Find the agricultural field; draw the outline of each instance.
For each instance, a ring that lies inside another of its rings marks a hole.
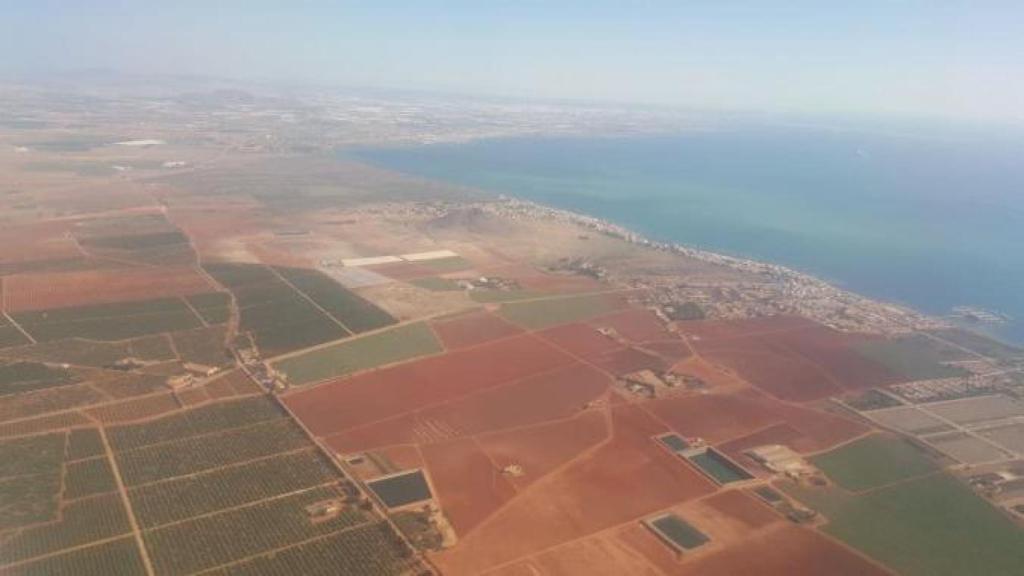
[[[250,332],[264,356],[272,356],[343,338],[352,334],[343,325],[320,309],[306,297],[295,290],[271,269],[261,265],[245,264],[210,263],[203,266],[208,273],[234,293],[240,315],[240,330]]]
[[[213,290],[206,278],[190,267],[140,267],[89,270],[54,273],[21,274],[4,277],[4,299],[7,313],[15,313],[66,308],[73,308],[171,298],[208,293]]]
[[[222,292],[207,292],[207,293],[184,296],[186,301],[199,315],[207,324],[213,325],[226,323],[230,319],[231,311],[230,305],[231,299],[229,294]]]
[[[967,574],[1010,576],[1017,574],[1024,563],[1024,532],[1009,519],[957,480],[941,472],[851,496],[837,488],[825,489],[801,488],[788,484],[780,486],[793,497],[827,517],[825,532],[902,574],[910,576],[956,576]]]
[[[693,321],[680,323],[680,328],[700,354],[706,359],[731,369],[750,383],[782,400],[806,402],[901,381],[905,378],[857,351],[866,340],[856,335],[841,333],[802,318],[792,317],[768,317],[770,318],[729,321]]]
[[[372,509],[356,506],[357,490],[317,448],[271,398],[261,395],[232,400],[217,401],[124,425],[92,426],[0,441],[0,572],[7,574],[146,574],[139,540],[132,536],[129,514],[137,520],[145,552],[156,576],[187,574],[231,564],[231,574],[286,562],[307,567],[310,573],[332,573],[333,565],[325,564],[343,553],[346,565],[363,566],[375,573],[396,576],[417,570],[421,560]],[[343,502],[339,515],[312,520],[306,506],[330,500]],[[130,508],[124,507],[119,485],[122,481]],[[137,407],[129,412],[136,418],[147,416]],[[337,549],[321,548],[326,541],[337,542]],[[297,558],[292,549],[312,551]]]
[[[30,340],[15,326],[4,316],[0,316],[0,349],[29,344]]]
[[[587,320],[621,309],[623,303],[617,297],[605,294],[593,294],[589,295],[580,295],[549,297],[532,300],[505,303],[500,310],[501,316],[512,323],[529,329],[538,330],[558,325]]]
[[[960,368],[948,365],[947,362],[967,359],[971,357],[960,350],[922,336],[914,336],[905,338],[888,340],[870,340],[857,345],[857,352],[881,364],[891,371],[900,375],[907,381],[938,379],[967,375],[966,371]]]
[[[69,370],[34,362],[16,361],[7,363],[0,363],[0,396],[61,386],[78,382],[79,378]]]
[[[278,267],[276,271],[301,293],[306,295],[354,334],[381,328],[395,323],[395,319],[379,308],[353,292],[348,290],[320,271],[311,269],[285,268]]]
[[[931,331],[931,333],[956,345],[961,346],[981,355],[999,360],[1018,358],[1024,356],[1024,349],[1006,344],[975,332],[954,328],[952,329]]]
[[[183,362],[188,362],[213,367],[223,367],[234,362],[227,350],[226,343],[227,332],[225,326],[212,326],[185,331],[174,332],[170,335],[179,359]]]
[[[275,497],[292,492],[337,482],[337,474],[331,465],[318,453],[307,448],[222,468],[196,475],[185,476],[165,482],[132,488],[128,493],[140,525],[147,528],[174,522]]]
[[[38,342],[48,342],[72,338],[80,338],[105,341],[123,340],[153,334],[201,327],[200,321],[180,298],[163,298],[150,300],[85,306],[16,313],[11,316]]]
[[[81,576],[107,576],[114,574],[129,576],[143,576],[147,574],[135,538],[125,537],[108,542],[50,556],[42,559],[24,563],[4,569],[6,574],[13,576],[48,576],[62,574]]]
[[[918,448],[905,439],[878,434],[874,434],[845,445],[828,453],[812,457],[810,461],[841,487],[852,492],[860,492],[877,488],[938,471],[938,466],[934,463]]]
[[[319,348],[280,360],[273,364],[275,368],[286,375],[290,384],[303,385],[417,357],[442,352],[441,345],[429,327],[424,322],[399,326],[382,332],[360,337]]]
[[[183,522],[146,530],[143,535],[156,571],[161,574],[172,575],[189,574],[246,558],[267,551],[296,544],[370,521],[363,512],[353,507],[347,507],[339,516],[317,523],[311,523],[304,507],[321,501],[343,497],[341,489],[325,486],[209,516],[203,516]]]
[[[388,525],[382,522],[358,525],[335,533],[325,538],[314,540],[283,551],[258,557],[209,573],[213,576],[260,576],[272,574],[301,574],[311,576],[334,576],[338,574],[364,574],[368,576],[396,576],[413,572],[418,568],[419,561],[411,555],[407,545],[399,539]]]

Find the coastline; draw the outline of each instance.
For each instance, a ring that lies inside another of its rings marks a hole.
[[[959,327],[938,317],[931,316],[907,306],[867,297],[838,287],[831,283],[812,275],[778,264],[723,254],[680,244],[654,240],[618,224],[596,217],[568,210],[548,206],[529,200],[498,194],[494,202],[500,207],[500,211],[518,213],[522,215],[558,220],[585,228],[636,245],[655,250],[670,253],[745,273],[754,274],[787,286],[790,292],[799,295],[830,299],[875,310],[887,326],[878,326],[880,333],[888,334],[918,330],[938,330]],[[824,322],[836,328],[843,329],[833,323]]]
[[[775,180],[792,154],[818,142],[818,136],[782,140],[784,151],[761,158],[762,145],[777,134],[755,132],[749,137],[719,136],[665,135],[655,139],[623,137],[579,138],[499,138],[448,146],[358,147],[337,150],[347,157],[390,171],[513,198],[577,215],[579,222],[600,221],[602,227],[667,250],[759,274],[778,276],[793,284],[831,290],[890,307],[930,320],[928,324],[960,328],[1018,347],[1024,342],[1024,317],[1014,295],[1024,276],[1014,271],[1016,237],[1003,218],[990,225],[991,210],[973,211],[986,203],[951,204],[949,193],[962,188],[961,173],[952,171],[953,184],[925,193],[938,177],[910,173],[898,181],[888,182],[908,152],[904,142],[870,141],[870,155],[846,159],[850,140],[824,140],[823,168],[796,180]],[[966,307],[991,313],[1007,320],[993,323],[956,316],[955,310]],[[854,171],[856,177],[835,189],[826,199],[816,192],[845,174],[834,166]],[[749,167],[753,172],[738,179],[716,181],[724,169]],[[962,230],[963,242],[937,233],[952,226]],[[721,148],[735,140],[745,147],[733,158]],[[891,186],[869,194],[876,177]],[[943,158],[924,154],[907,158],[918,162]],[[1005,186],[1000,181],[992,193],[1003,194]],[[706,170],[698,165],[710,161],[713,167]],[[942,149],[947,156],[960,149]]]

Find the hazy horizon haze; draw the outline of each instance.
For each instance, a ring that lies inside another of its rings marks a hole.
[[[191,0],[169,3],[104,0],[82,2],[5,0],[0,28],[0,74],[55,73],[83,69],[106,69],[118,72],[197,75],[265,81],[332,84],[526,98],[575,99],[713,109],[809,113],[899,114],[953,118],[1021,121],[1024,109],[1024,4],[1009,2],[927,2],[915,0],[871,0],[850,5],[803,2],[558,2],[384,2],[379,4],[317,1],[290,3],[265,1],[201,3]]]

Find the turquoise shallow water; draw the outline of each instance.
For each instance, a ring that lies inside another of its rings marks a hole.
[[[604,138],[544,138],[489,140],[469,143],[355,151],[359,158],[391,169],[478,187],[605,218],[655,238],[790,265],[866,295],[907,304],[932,314],[948,314],[954,306],[976,306],[1010,315],[1012,322],[992,329],[998,337],[1024,343],[1024,138],[987,138],[980,134],[916,137],[794,128],[736,128],[675,136]]]

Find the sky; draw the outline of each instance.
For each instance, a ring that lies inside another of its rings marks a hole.
[[[0,0],[0,73],[57,73],[96,68],[129,73],[188,74],[253,80],[421,90],[499,96],[596,100],[708,109],[824,113],[854,113],[1024,120],[1024,1],[952,0],[773,0],[755,1],[711,0],[453,0],[279,1],[257,0]]]

